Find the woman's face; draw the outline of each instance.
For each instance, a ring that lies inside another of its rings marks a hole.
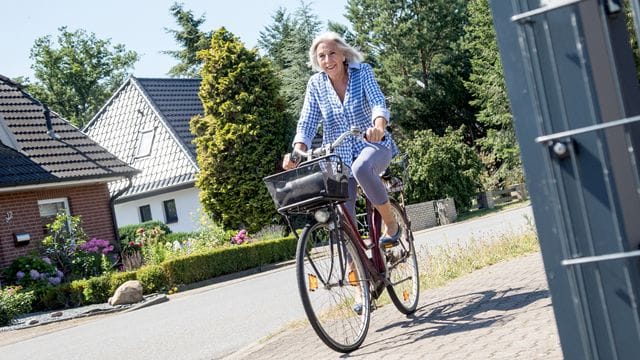
[[[318,44],[316,51],[316,57],[319,64],[322,69],[329,77],[333,79],[343,75],[345,68],[344,64],[345,58],[343,52],[339,49],[334,41],[323,41]]]

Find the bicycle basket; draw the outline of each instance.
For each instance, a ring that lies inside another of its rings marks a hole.
[[[337,157],[329,155],[303,164],[297,168],[269,176],[263,179],[279,213],[305,212],[332,202],[343,202],[347,200],[349,195],[348,190],[348,169]]]

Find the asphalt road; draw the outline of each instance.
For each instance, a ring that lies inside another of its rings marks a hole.
[[[184,292],[170,297],[170,301],[135,311],[105,316],[72,327],[62,328],[58,331],[51,331],[1,347],[0,356],[3,360],[72,359],[216,359],[223,358],[272,334],[293,322],[305,319],[295,284],[295,272],[293,266],[285,266],[278,269]],[[421,252],[435,247],[496,238],[504,234],[521,233],[529,229],[533,220],[530,207],[524,207],[469,221],[416,232],[417,247]]]

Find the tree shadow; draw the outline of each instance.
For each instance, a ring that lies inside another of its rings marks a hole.
[[[402,339],[396,339],[400,335],[396,333],[367,346],[363,346],[356,354],[341,357],[366,356],[366,348],[371,346],[377,349],[382,345],[387,349],[398,347],[425,339],[484,328],[500,322],[507,322],[515,316],[511,311],[525,307],[541,299],[549,298],[549,290],[540,290],[521,292],[524,288],[514,288],[501,291],[488,290],[442,299],[419,307],[413,315],[409,315],[405,319],[391,323],[375,330],[379,333],[396,328],[403,328],[408,330],[402,333]],[[549,303],[542,306],[550,306]]]

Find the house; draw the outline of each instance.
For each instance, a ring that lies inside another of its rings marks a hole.
[[[36,249],[45,235],[46,227],[60,210],[70,215],[81,217],[83,228],[88,236],[116,242],[116,233],[112,203],[114,198],[109,194],[108,183],[133,177],[138,171],[117,158],[73,126],[21,89],[19,85],[0,74],[0,268],[6,267],[16,258]]]
[[[118,157],[143,172],[133,178],[132,185],[115,202],[115,211],[118,225],[135,224],[150,220],[161,220],[174,231],[193,231],[199,229],[201,208],[198,190],[195,186],[196,175],[199,170],[196,160],[196,149],[192,141],[194,137],[189,128],[190,118],[205,113],[198,93],[201,79],[153,78],[143,78],[129,77],[87,125],[84,132]],[[110,184],[111,193],[117,192],[125,186],[124,180]]]

